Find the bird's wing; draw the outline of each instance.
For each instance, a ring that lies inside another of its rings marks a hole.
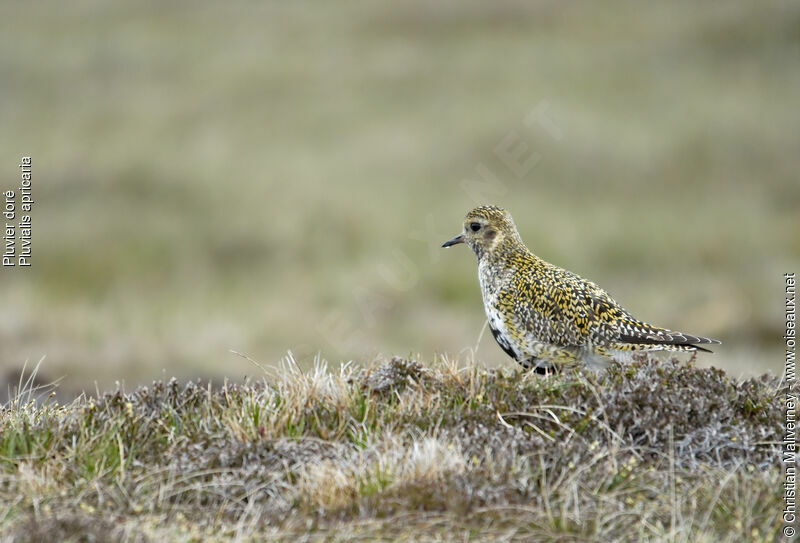
[[[525,328],[542,340],[557,346],[570,347],[582,347],[589,343],[604,343],[612,340],[615,335],[615,322],[629,316],[607,293],[595,285],[566,270],[553,266],[542,271],[536,278],[531,280],[528,286],[533,295],[530,317],[526,319]]]
[[[613,299],[608,293],[596,285],[567,270],[548,265],[534,276],[527,277],[523,297],[532,300],[522,324],[526,330],[538,339],[554,345],[566,347],[581,347],[590,344],[597,346],[608,346],[629,350],[632,346],[655,345],[682,347],[692,347],[697,350],[706,350],[698,345],[721,344],[718,340],[687,334],[653,326],[636,319]]]
[[[654,326],[635,318],[623,308],[604,291],[592,283],[587,282],[591,308],[600,321],[609,323],[612,328],[611,334],[603,338],[621,347],[636,345],[657,345],[683,347],[692,347],[696,350],[709,351],[697,345],[706,344],[721,344],[718,340],[688,334]]]

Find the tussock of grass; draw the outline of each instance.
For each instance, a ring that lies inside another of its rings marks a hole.
[[[484,539],[551,541],[641,540],[706,541],[774,540],[781,508],[779,442],[783,406],[777,379],[765,377],[737,383],[720,370],[695,368],[693,364],[644,358],[597,374],[569,373],[545,377],[484,369],[443,359],[431,365],[400,358],[363,368],[348,364],[333,372],[322,362],[303,373],[291,359],[264,380],[214,389],[197,383],[157,382],[129,393],[121,389],[96,397],[82,397],[67,405],[17,401],[4,406],[0,419],[0,531],[8,541],[60,539],[107,541],[292,538],[307,533],[312,537]]]

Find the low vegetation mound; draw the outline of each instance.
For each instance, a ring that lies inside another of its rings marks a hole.
[[[767,376],[739,382],[717,369],[701,369],[682,361],[644,358],[597,373],[569,372],[544,377],[441,360],[431,365],[400,357],[360,369],[350,364],[331,372],[323,362],[304,373],[291,359],[259,381],[213,387],[199,383],[157,382],[127,393],[123,389],[63,405],[19,395],[0,414],[0,534],[7,541],[66,540],[79,541],[397,539],[544,541],[771,541],[779,537],[782,489],[780,454],[785,392],[776,378]]]

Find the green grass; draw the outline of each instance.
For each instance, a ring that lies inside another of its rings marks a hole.
[[[635,314],[658,325],[722,339],[721,361],[732,374],[780,371],[781,275],[798,268],[796,226],[800,73],[797,67],[800,15],[794,2],[654,3],[545,3],[456,1],[391,3],[317,2],[216,3],[203,0],[188,5],[155,3],[45,2],[0,4],[0,49],[0,186],[15,187],[20,155],[33,156],[34,266],[23,274],[0,269],[0,360],[5,369],[47,356],[42,371],[71,391],[112,386],[117,378],[141,385],[160,375],[240,378],[252,368],[227,352],[232,348],[275,363],[289,345],[305,368],[319,351],[338,361],[411,351],[429,358],[473,346],[483,321],[473,256],[465,250],[440,251],[438,245],[456,233],[474,198],[510,208],[527,243],[538,255],[599,283]],[[534,170],[519,179],[497,156],[494,149],[512,131],[543,157]],[[505,188],[474,195],[462,186],[483,163]],[[522,124],[529,112],[546,103],[563,137],[556,141],[541,123]],[[486,335],[477,356],[492,368],[506,359]]]
[[[122,541],[428,539],[452,541],[499,539],[510,541],[774,541],[778,536],[782,496],[779,444],[784,405],[778,380],[766,376],[738,382],[719,370],[698,368],[691,363],[641,358],[596,374],[572,372],[546,377],[486,369],[474,363],[439,360],[427,365],[400,357],[382,363],[329,370],[323,361],[304,372],[290,359],[261,380],[215,388],[198,383],[159,382],[127,392],[120,389],[94,397],[81,397],[66,405],[34,399],[34,391],[24,391],[0,412],[0,532],[4,541]]]

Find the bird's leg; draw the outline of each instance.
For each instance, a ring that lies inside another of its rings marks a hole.
[[[542,359],[532,357],[523,362],[523,367],[528,370],[540,375],[548,375],[557,373],[558,367],[555,365]]]

